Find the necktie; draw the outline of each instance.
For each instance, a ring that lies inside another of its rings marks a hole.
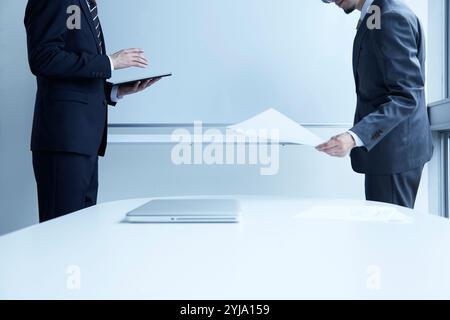
[[[103,46],[102,48],[103,41],[103,37],[100,22],[98,15],[98,10],[96,2],[96,0],[86,0],[94,23],[97,41],[100,49],[100,51],[103,55]]]

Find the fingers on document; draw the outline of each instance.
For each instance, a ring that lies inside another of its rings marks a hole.
[[[327,152],[332,150],[340,146],[339,142],[333,138],[327,142],[316,147],[317,150],[323,152]]]

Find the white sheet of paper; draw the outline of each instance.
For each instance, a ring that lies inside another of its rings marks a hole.
[[[316,206],[308,209],[295,216],[298,218],[312,220],[329,220],[348,221],[371,222],[398,223],[411,223],[414,221],[412,217],[402,213],[395,208],[390,207],[364,206]]]
[[[274,109],[270,109],[248,120],[235,125],[229,126],[228,128],[240,134],[249,135],[248,132],[252,131],[257,132],[261,130],[268,130],[266,131],[278,130],[280,143],[289,143],[312,146],[317,146],[326,141],[320,138],[310,131],[278,111]]]

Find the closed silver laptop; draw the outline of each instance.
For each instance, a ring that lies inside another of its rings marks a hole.
[[[125,221],[133,223],[235,223],[239,222],[241,209],[239,201],[232,199],[155,199],[132,211],[127,214]]]

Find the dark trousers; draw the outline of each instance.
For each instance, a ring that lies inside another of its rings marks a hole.
[[[37,185],[39,208],[39,217],[41,223],[91,206],[95,205],[97,201],[98,183],[98,156],[89,156],[71,153],[51,152],[33,152],[33,166]]]
[[[415,202],[423,171],[423,165],[422,167],[398,174],[386,175],[366,175],[365,180],[366,199],[370,201],[375,201],[399,205],[408,208],[414,208]]]

